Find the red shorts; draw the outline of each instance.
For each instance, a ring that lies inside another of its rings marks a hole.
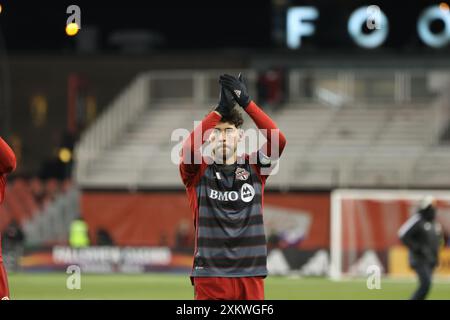
[[[0,300],[9,299],[9,291],[7,277],[6,270],[2,262],[0,262]]]
[[[225,277],[195,277],[193,281],[194,283],[194,290],[195,300],[264,300],[264,277],[235,277],[231,278]]]

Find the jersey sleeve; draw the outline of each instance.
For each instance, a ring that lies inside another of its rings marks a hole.
[[[183,143],[181,153],[181,157],[179,166],[180,174],[184,185],[187,187],[195,183],[199,176],[201,171],[206,165],[201,153],[201,147],[205,141],[209,138],[208,131],[214,128],[221,118],[220,114],[211,111],[191,133]]]
[[[16,159],[15,155],[13,151],[7,143],[0,137],[0,174],[5,175],[3,174],[8,174],[15,170],[16,166]]]
[[[257,171],[263,181],[267,179],[269,175],[275,172],[274,170],[278,165],[278,161],[286,145],[286,139],[284,135],[280,130],[276,124],[255,102],[251,101],[249,105],[244,109],[252,119],[267,141],[259,150],[249,155],[249,157],[256,165]]]
[[[15,170],[16,166],[16,159],[15,155],[13,151],[7,143],[0,137],[0,203],[3,202],[6,184],[6,175],[10,173]]]

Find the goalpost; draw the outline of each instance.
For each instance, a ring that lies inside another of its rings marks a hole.
[[[372,265],[378,265],[383,273],[387,271],[392,248],[401,245],[397,232],[401,225],[408,219],[410,215],[416,212],[419,201],[426,196],[430,195],[436,198],[438,210],[438,221],[444,224],[444,229],[449,227],[450,219],[450,191],[440,190],[387,190],[365,189],[336,189],[331,193],[330,242],[330,279],[337,280],[351,276],[366,276],[367,266]]]

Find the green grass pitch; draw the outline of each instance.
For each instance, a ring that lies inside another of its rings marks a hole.
[[[91,274],[81,275],[81,290],[70,290],[66,288],[67,274],[59,273],[10,273],[9,282],[12,299],[65,299],[69,300],[76,299],[150,299],[168,299],[172,300],[185,299],[193,299],[193,288],[187,275],[155,274],[145,274],[135,275],[115,274],[105,275]],[[367,289],[366,280],[349,280],[336,282],[323,278],[301,278],[279,277],[272,276],[267,278],[265,284],[266,299],[312,300],[319,299],[407,299],[416,287],[415,279],[401,280],[381,279],[381,289]],[[450,299],[450,281],[435,281],[428,298],[433,299]]]

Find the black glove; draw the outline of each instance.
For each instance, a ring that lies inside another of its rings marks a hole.
[[[221,85],[220,87],[221,87],[219,98],[218,106],[216,107],[215,111],[219,112],[222,116],[229,114],[234,107],[236,102],[235,101],[232,94]]]
[[[220,76],[220,81],[219,79],[220,84],[232,93],[236,101],[241,107],[246,108],[249,104],[251,100],[249,96],[247,87],[244,82],[243,78],[241,74],[237,77],[239,78],[226,74]]]

